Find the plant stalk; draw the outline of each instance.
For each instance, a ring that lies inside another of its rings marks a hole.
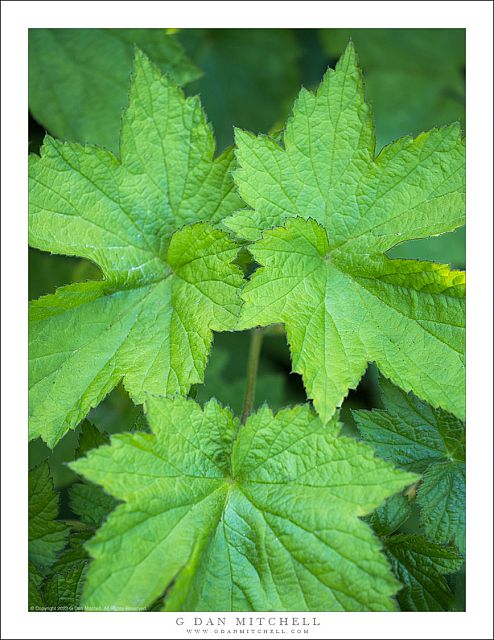
[[[252,411],[254,403],[255,397],[257,373],[263,338],[263,330],[261,327],[257,327],[251,330],[251,334],[248,358],[247,367],[247,377],[245,397],[240,423],[244,424]]]

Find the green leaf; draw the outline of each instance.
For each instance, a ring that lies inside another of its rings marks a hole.
[[[351,388],[356,387],[369,361],[375,361],[382,372],[405,390],[412,390],[435,406],[441,406],[462,417],[465,411],[464,348],[465,332],[464,274],[434,263],[388,259],[384,252],[405,240],[447,232],[464,223],[464,144],[457,125],[434,130],[415,138],[403,138],[374,158],[374,136],[370,111],[364,102],[362,80],[351,44],[334,70],[329,70],[315,95],[302,89],[285,130],[283,147],[266,137],[237,132],[239,165],[235,177],[241,196],[254,209],[235,214],[224,223],[247,239],[256,239],[264,227],[264,236],[249,249],[263,267],[254,274],[242,295],[246,301],[239,328],[285,322],[295,371],[302,374],[307,392],[324,421],[329,419]],[[284,223],[285,227],[268,229]]]
[[[84,524],[94,528],[100,527],[111,511],[115,508],[118,503],[113,497],[108,495],[101,487],[93,484],[74,483],[69,490],[69,502],[71,510],[75,513]]]
[[[57,521],[59,505],[59,496],[54,490],[48,463],[44,462],[29,472],[29,560],[42,570],[52,564],[65,545],[68,534],[68,528],[61,522]]]
[[[29,107],[34,117],[55,136],[75,142],[98,144],[117,152],[118,148],[121,113],[128,100],[128,85],[136,45],[154,61],[163,73],[167,73],[180,85],[199,77],[200,72],[187,58],[175,36],[167,35],[164,29],[29,29]]]
[[[80,599],[88,563],[88,556],[83,546],[88,537],[87,532],[79,532],[71,536],[69,546],[53,567],[43,586],[43,594],[46,606],[73,610],[77,610],[80,606]]]
[[[388,29],[327,29],[320,32],[322,42],[329,54],[336,58],[342,55],[350,37],[356,45],[365,74],[365,85],[366,95],[373,108],[379,147],[391,142],[405,133],[416,134],[447,121],[464,120],[465,112],[465,29]]]
[[[400,493],[388,499],[384,504],[374,511],[371,515],[367,516],[366,520],[372,527],[379,537],[386,536],[398,530],[411,515],[411,508],[408,499]]]
[[[259,237],[260,229],[281,224],[289,216],[299,216],[316,219],[330,231],[331,248],[361,249],[368,253],[385,251],[400,242],[451,231],[465,222],[464,204],[465,176],[465,145],[458,125],[434,129],[415,138],[403,137],[374,157],[374,134],[371,113],[364,99],[363,84],[354,49],[351,43],[334,70],[329,69],[315,94],[302,89],[294,105],[292,114],[285,127],[282,146],[266,136],[257,136],[238,130],[236,136],[240,168],[236,173],[236,180],[241,196],[255,211],[239,214],[229,221],[229,226],[250,240]]]
[[[385,550],[397,577],[404,586],[396,596],[402,611],[449,611],[453,604],[453,596],[443,575],[454,573],[459,570],[463,563],[463,559],[454,548],[441,546],[427,541],[423,536],[395,535],[384,540]]]
[[[77,459],[87,454],[91,449],[96,448],[105,444],[108,444],[110,439],[108,434],[100,431],[97,427],[87,420],[82,423],[78,441],[78,445],[74,453],[74,459]]]
[[[287,222],[285,227],[264,231],[264,238],[251,247],[252,254],[263,267],[256,272],[243,291],[245,301],[239,327],[247,328],[281,321],[285,323],[292,356],[293,370],[302,375],[307,392],[323,420],[328,420],[351,388],[355,388],[370,361],[375,361],[382,372],[405,389],[412,388],[432,404],[446,407],[459,414],[464,414],[465,397],[464,388],[464,274],[433,263],[393,260],[377,255],[361,256],[357,254],[331,253],[327,232],[315,222],[295,218]]]
[[[102,148],[61,142],[46,137],[40,157],[31,156],[29,229],[30,243],[40,249],[84,257],[101,266],[104,280],[70,285],[32,303],[30,313],[30,438],[41,436],[51,448],[122,380],[134,403],[142,403],[146,392],[165,394],[186,393],[191,384],[202,382],[213,330],[223,331],[235,328],[240,304],[238,290],[243,280],[241,269],[232,264],[238,249],[225,233],[210,226],[238,207],[238,203],[228,171],[233,157],[229,151],[214,160],[214,138],[197,98],[185,99],[180,89],[153,66],[142,53],[137,52],[129,106],[122,124],[121,162]]]
[[[101,487],[90,483],[75,483],[68,489],[70,509],[79,517],[81,522],[91,527],[96,528],[102,524],[108,515],[115,507],[118,503],[113,497],[108,495]],[[74,459],[78,459],[84,456],[91,450],[110,443],[110,438],[108,434],[102,432],[88,421],[86,419],[82,425],[77,448],[75,452]]]
[[[466,498],[465,471],[465,464],[457,461],[431,465],[424,475],[423,480],[418,489],[417,496],[417,502],[421,509],[421,522],[427,535],[430,539],[440,543],[446,543],[453,542],[460,551],[465,555],[466,547],[466,539],[465,504]]]
[[[55,256],[45,252],[39,251],[33,248],[29,248],[28,257],[28,294],[29,300],[54,292],[58,287],[75,282],[79,282],[88,279],[100,277],[100,271],[94,264],[82,259],[66,256]]]
[[[465,29],[391,29],[328,29],[320,31],[321,39],[326,51],[333,57],[338,57],[344,50],[350,37],[356,45],[365,75],[365,86],[366,98],[372,106],[375,124],[378,149],[400,137],[405,133],[415,135],[446,122],[461,120],[464,125],[465,117]],[[456,268],[465,268],[465,227],[451,233],[405,242],[391,249],[389,253],[390,257],[428,260],[449,264]]]
[[[70,466],[125,503],[117,507],[86,548],[94,559],[89,570],[84,595],[85,608],[100,609],[110,604],[130,610],[148,606],[174,581],[166,608],[177,610],[393,610],[392,596],[398,588],[380,551],[380,545],[368,526],[358,518],[368,514],[388,497],[416,479],[415,475],[397,471],[391,465],[374,457],[371,449],[353,439],[336,437],[305,405],[273,415],[266,406],[252,416],[240,430],[237,419],[213,399],[202,408],[191,400],[150,398],[146,408],[153,434],[136,433],[112,436],[111,445],[94,450]]]
[[[432,541],[445,544],[452,542],[465,554],[465,423],[440,409],[434,409],[411,394],[406,394],[385,380],[381,381],[385,410],[361,411],[352,412],[360,432],[367,441],[374,446],[378,455],[408,470],[423,473],[423,479],[417,491],[417,502],[421,509],[421,522],[427,535]]]
[[[254,131],[266,131],[281,118],[285,118],[289,112],[290,105],[300,85],[299,57],[301,53],[293,32],[287,29],[185,29],[179,36],[188,54],[204,71],[204,75],[187,88],[188,92],[199,93],[214,127],[220,149],[232,143],[234,125]]]
[[[29,561],[28,566],[28,603],[30,610],[36,610],[45,606],[43,595],[41,590],[41,586],[43,579],[43,575],[36,565],[31,561]]]

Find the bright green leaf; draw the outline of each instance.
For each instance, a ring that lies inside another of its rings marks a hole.
[[[396,576],[404,586],[396,596],[402,611],[449,611],[453,604],[453,596],[443,575],[454,573],[459,570],[463,563],[463,559],[454,548],[441,546],[430,542],[421,536],[397,535],[384,539],[384,546]]]
[[[29,29],[29,107],[34,117],[53,135],[75,142],[99,144],[117,153],[122,109],[127,105],[129,81],[136,44],[164,72],[169,74],[180,85],[199,77],[200,72],[187,58],[175,36],[167,35],[164,29]]]
[[[321,39],[326,50],[334,59],[342,54],[350,37],[356,45],[365,75],[365,88],[366,98],[372,106],[378,149],[405,134],[415,135],[446,122],[465,121],[465,29],[328,29],[320,31]],[[465,227],[451,233],[410,241],[397,245],[388,252],[391,257],[427,260],[450,264],[455,268],[465,268]]]
[[[405,133],[414,135],[445,122],[465,119],[465,29],[387,29],[331,29],[321,30],[320,34],[323,45],[332,57],[337,58],[343,53],[350,37],[355,43],[365,75],[366,96],[373,108],[379,147],[390,143]]]
[[[57,521],[59,505],[59,496],[54,490],[48,463],[44,462],[29,472],[29,560],[42,569],[49,566],[53,563],[64,546],[68,535],[68,528],[61,522]]]
[[[427,535],[432,541],[445,544],[453,542],[461,552],[465,554],[465,423],[440,409],[434,409],[411,394],[406,394],[385,380],[381,380],[385,410],[354,411],[353,416],[362,435],[375,448],[378,455],[408,470],[423,473],[423,479],[417,490],[417,502],[421,509],[421,521]]]
[[[239,131],[237,137],[239,168],[234,174],[241,196],[253,208],[236,214],[225,222],[229,227],[249,239],[256,239],[265,227],[263,238],[249,248],[261,266],[245,289],[241,328],[285,322],[295,371],[302,374],[307,392],[324,421],[329,419],[351,388],[355,388],[370,361],[374,361],[385,375],[407,391],[411,389],[435,406],[441,406],[462,417],[465,410],[464,349],[465,332],[464,274],[434,263],[388,259],[384,252],[402,241],[447,232],[464,223],[465,184],[464,145],[458,125],[433,130],[416,138],[402,138],[374,158],[374,136],[370,111],[364,101],[362,79],[351,44],[334,70],[329,70],[315,95],[302,89],[284,131],[283,146],[268,138]]]
[[[232,264],[238,248],[225,234],[211,226],[239,206],[228,171],[233,158],[230,151],[214,160],[214,138],[197,98],[185,99],[180,89],[153,66],[142,53],[137,51],[129,107],[124,116],[122,128],[121,162],[100,147],[82,146],[46,138],[40,157],[31,156],[29,229],[30,243],[39,249],[84,257],[101,266],[104,280],[70,285],[32,303],[30,313],[30,438],[40,436],[52,447],[122,380],[134,403],[142,403],[146,392],[165,394],[186,393],[191,384],[202,382],[212,337],[211,330],[225,331],[235,328],[239,307],[238,290],[242,282],[242,271]]]
[[[101,447],[71,464],[72,468],[122,501],[86,548],[93,558],[84,593],[84,605],[89,609],[100,609],[110,604],[129,609],[149,606],[175,580],[165,605],[172,610],[393,610],[392,596],[399,586],[391,575],[377,539],[360,517],[369,513],[390,496],[417,478],[412,474],[396,471],[391,465],[374,457],[373,450],[353,439],[337,437],[305,405],[273,415],[265,406],[239,429],[238,421],[214,400],[201,409],[195,402],[178,397],[174,399],[150,398],[147,410],[153,434],[134,433],[113,436],[111,446]]]
[[[355,388],[370,361],[375,361],[382,372],[402,387],[414,390],[434,405],[443,405],[461,415],[464,411],[464,274],[433,263],[390,260],[381,255],[361,256],[357,254],[331,253],[327,232],[315,222],[297,218],[288,220],[285,227],[265,231],[263,238],[250,248],[255,258],[262,265],[242,292],[245,302],[240,323],[241,328],[284,321],[291,350],[293,370],[302,374],[307,392],[323,420],[328,420],[351,388]]]

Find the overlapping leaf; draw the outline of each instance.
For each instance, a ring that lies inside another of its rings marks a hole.
[[[106,493],[100,486],[90,483],[81,483],[75,482],[69,489],[69,501],[70,507],[74,514],[80,518],[80,521],[89,527],[96,528],[101,525],[108,515],[115,507],[117,503],[114,498]],[[78,445],[74,457],[76,459],[80,458],[87,454],[90,450],[109,443],[110,439],[108,434],[100,432],[93,424],[86,420],[83,424],[80,432]]]
[[[459,570],[463,563],[463,559],[454,547],[447,547],[430,542],[424,536],[400,535],[395,535],[384,540],[384,547],[396,576],[403,586],[396,596],[402,610],[407,611],[449,611],[453,605],[452,593],[443,575],[454,573]]]
[[[167,610],[392,610],[392,596],[399,587],[381,553],[379,542],[359,516],[368,514],[388,497],[416,479],[412,474],[395,470],[391,465],[374,457],[373,450],[352,439],[337,437],[305,405],[273,415],[266,407],[250,417],[241,430],[230,412],[213,400],[202,409],[191,400],[150,398],[147,412],[154,434],[135,433],[113,436],[110,446],[100,447],[70,466],[122,501],[87,547],[94,559],[89,570],[82,604],[88,609],[100,609],[112,604],[129,610],[148,606],[174,582],[165,602]]]
[[[454,543],[461,552],[465,554],[465,423],[440,409],[434,409],[411,394],[406,394],[386,381],[381,380],[385,410],[353,411],[358,428],[366,440],[374,446],[378,455],[408,470],[423,473],[423,478],[417,492],[417,501],[421,509],[421,520],[427,535],[432,541],[443,544]]]
[[[43,575],[38,567],[31,561],[29,561],[28,566],[28,606],[31,611],[36,610],[45,606],[44,600],[41,588],[43,577]]]
[[[79,609],[83,585],[88,564],[88,557],[83,547],[83,543],[88,539],[88,532],[73,533],[70,539],[69,546],[55,564],[43,584],[43,596],[46,607],[53,607],[59,610],[66,610],[71,611]]]
[[[82,256],[98,264],[104,275],[104,280],[71,285],[33,303],[30,312],[30,437],[41,436],[51,447],[122,379],[134,403],[142,403],[146,391],[165,394],[185,393],[191,384],[201,382],[211,342],[211,330],[234,329],[239,307],[238,289],[243,281],[240,269],[231,264],[238,249],[225,233],[210,226],[239,207],[229,172],[233,154],[228,151],[214,160],[214,138],[197,98],[186,98],[170,79],[162,76],[143,54],[137,51],[129,105],[124,117],[121,135],[121,160],[101,148],[60,142],[46,137],[40,157],[30,156],[30,244],[51,252]]]
[[[390,498],[370,515],[366,517],[366,521],[370,524],[376,533],[380,536],[386,536],[391,534],[398,530],[411,515],[411,509],[408,498],[400,493]]]
[[[59,496],[54,490],[48,463],[43,462],[29,472],[29,560],[37,567],[43,569],[50,566],[54,562],[64,546],[69,532],[65,524],[57,520],[59,508]],[[37,581],[34,577],[32,586],[36,586]]]
[[[370,111],[364,100],[362,80],[353,48],[350,44],[335,70],[329,70],[315,95],[302,89],[286,126],[282,146],[269,138],[238,131],[237,138],[239,165],[234,177],[242,197],[253,209],[238,212],[225,222],[231,229],[251,240],[258,239],[262,228],[267,229],[250,250],[262,267],[254,274],[244,293],[245,304],[240,324],[241,328],[285,322],[295,371],[302,374],[307,391],[324,421],[330,418],[349,390],[356,387],[369,361],[374,361],[384,374],[407,391],[411,389],[434,406],[441,406],[461,417],[465,410],[464,357],[465,335],[464,274],[434,263],[387,259],[385,252],[402,241],[448,232],[464,223],[464,145],[458,125],[436,129],[415,138],[404,137],[374,157],[374,135]]]
[[[402,611],[449,611],[453,606],[453,595],[444,576],[458,571],[463,563],[463,558],[455,548],[430,542],[424,536],[399,533],[393,536],[409,517],[412,511],[408,499],[402,495],[395,495],[365,519],[379,536],[396,577],[403,586],[396,596]]]

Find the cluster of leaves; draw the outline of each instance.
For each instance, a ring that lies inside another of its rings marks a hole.
[[[78,482],[71,485],[69,493],[70,508],[77,519],[66,523],[59,520],[59,496],[54,490],[49,466],[46,460],[32,469],[29,474],[29,600],[30,610],[62,610],[73,611],[81,609],[82,587],[85,579],[89,557],[83,546],[91,537],[117,503],[114,499],[94,484]],[[92,449],[109,442],[109,436],[98,429],[88,421],[84,421],[79,434],[78,443],[74,455],[75,459],[82,457]]]
[[[85,74],[74,99],[88,101],[89,108],[119,112],[126,94],[112,89],[98,61],[115,38],[124,53],[114,81],[119,88],[134,54],[128,109],[123,114],[118,145],[115,129],[99,135],[107,114],[90,129],[66,116],[73,108],[69,101],[50,122],[33,75],[33,114],[66,141],[46,135],[39,154],[30,154],[29,240],[33,248],[88,260],[101,276],[62,287],[30,304],[30,358],[29,435],[53,448],[73,429],[80,432],[70,469],[86,479],[69,487],[72,521],[62,524],[46,461],[31,471],[30,604],[35,607],[144,610],[395,610],[446,610],[454,606],[448,576],[463,567],[465,548],[464,496],[465,492],[464,273],[436,263],[391,258],[388,251],[401,242],[450,232],[464,224],[464,141],[456,124],[395,141],[376,156],[374,128],[354,48],[350,43],[334,70],[329,69],[315,93],[302,89],[282,130],[270,137],[236,130],[236,156],[230,147],[217,156],[213,132],[197,97],[186,97],[176,82],[192,81],[199,73],[172,37],[159,33],[81,30],[75,39],[42,30],[32,40],[33,51],[44,50],[59,84],[69,81],[52,47],[63,48]],[[301,375],[311,403],[273,413],[264,405],[242,425],[231,410],[207,398],[203,383],[214,333],[284,324],[293,370]],[[367,443],[340,434],[339,407],[371,362],[381,370],[384,410],[354,411],[354,420]],[[111,437],[85,420],[120,382],[139,411],[134,429]],[[190,34],[206,69],[223,64],[196,32]],[[418,532],[404,532],[413,515],[411,505],[419,512]],[[234,50],[236,41],[226,36],[221,46]],[[155,46],[161,51],[156,65],[149,60]],[[228,84],[232,69],[217,73]],[[92,87],[85,82],[95,74],[100,80]]]

